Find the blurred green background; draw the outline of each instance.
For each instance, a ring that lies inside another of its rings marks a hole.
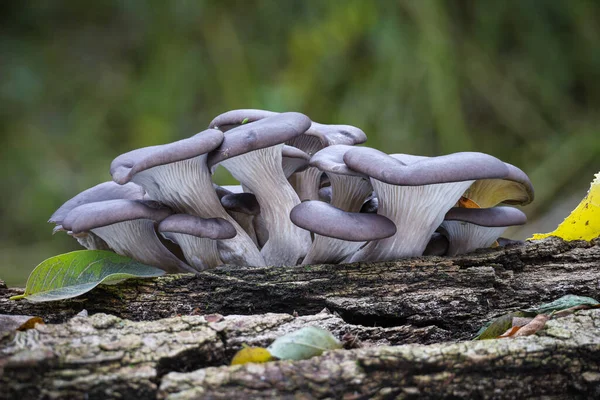
[[[535,231],[551,231],[583,197],[595,172],[600,171],[600,50],[600,2],[579,0],[565,1],[516,0],[508,1],[409,0],[403,1],[331,0],[157,1],[109,0],[91,2],[71,1],[3,2],[0,6],[0,145],[1,187],[0,277],[12,285],[23,284],[29,272],[46,257],[79,248],[75,241],[63,234],[51,235],[52,226],[45,222],[55,209],[72,196],[97,183],[111,179],[107,168],[114,157],[130,149],[178,140],[203,130],[214,116],[229,109],[246,108],[301,111],[321,123],[345,123],[361,127],[369,137],[367,145],[386,151],[434,155],[467,150],[484,151],[520,167],[529,174],[537,190],[537,201],[524,208],[532,222],[511,236],[522,239]],[[220,172],[219,183],[226,183],[228,177]]]

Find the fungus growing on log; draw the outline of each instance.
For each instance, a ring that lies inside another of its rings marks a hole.
[[[379,201],[378,214],[383,215],[395,222],[397,226],[397,234],[386,239],[370,242],[351,257],[350,262],[387,260],[422,255],[435,230],[440,226],[447,211],[457,202],[468,187],[477,179],[502,179],[509,173],[506,165],[496,158],[482,153],[457,153],[432,158],[406,155],[397,155],[391,156],[374,149],[362,147],[349,150],[344,156],[344,161],[351,169],[369,176]]]

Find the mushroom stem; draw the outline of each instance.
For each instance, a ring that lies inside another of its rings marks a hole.
[[[226,211],[222,206],[213,186],[210,172],[206,165],[207,154],[204,154],[193,158],[142,171],[133,176],[132,181],[145,188],[148,196],[169,206],[179,213],[184,213],[206,218],[223,218],[229,222],[235,227],[237,234],[234,238],[221,240],[218,247],[225,252],[221,256],[222,262],[237,265],[265,266],[265,261],[258,249],[250,237]],[[200,254],[213,252],[214,243],[210,243]]]
[[[432,235],[442,222],[446,213],[460,198],[473,181],[466,181],[418,186],[396,186],[371,178],[371,182],[379,200],[378,214],[385,216],[395,222],[397,226],[396,234],[388,238],[370,242],[351,258],[349,262],[366,261],[382,261],[422,255]]]
[[[321,175],[324,174],[318,168],[312,167],[308,167],[306,170],[293,174],[291,181],[296,192],[301,201],[310,200],[318,200],[319,198],[318,192]]]
[[[242,185],[255,195],[261,208],[261,214],[266,224],[269,234],[269,238],[260,252],[268,265],[296,265],[306,254],[311,244],[310,233],[292,224],[288,217],[292,208],[300,203],[300,199],[287,180],[282,169],[282,158],[281,151],[283,144],[277,145],[256,150],[221,161],[221,163]],[[260,166],[260,174],[257,169],[250,166]]]
[[[210,239],[197,237],[190,235],[172,232],[162,233],[163,236],[169,240],[179,245],[184,255],[187,262],[198,271],[214,268],[224,263],[221,261],[216,241]]]
[[[493,245],[494,243],[508,227],[487,227],[461,221],[444,221],[441,226],[447,237],[452,238],[449,242],[448,249],[446,253],[447,256],[453,256],[470,252],[480,248],[487,248]]]

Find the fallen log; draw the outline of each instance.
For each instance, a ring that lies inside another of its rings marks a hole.
[[[297,313],[301,315],[314,314],[325,308],[340,315],[348,324],[387,327],[409,325],[416,327],[434,326],[445,332],[444,340],[470,339],[482,324],[500,314],[552,300],[569,293],[600,299],[600,238],[590,242],[566,242],[556,238],[493,250],[485,250],[453,258],[425,257],[388,262],[258,268],[222,267],[196,275],[174,275],[145,280],[129,280],[118,285],[100,287],[79,298],[49,303],[7,300],[10,296],[23,293],[21,289],[0,288],[0,314],[41,315],[46,322],[63,322],[85,309],[91,313],[101,312],[136,321],[145,321],[181,315],[218,313],[223,314]]]
[[[282,314],[271,314],[248,316],[185,316],[153,321],[135,322],[104,314],[74,318],[62,324],[38,325],[29,331],[4,333],[0,341],[0,379],[2,399],[29,398],[90,399],[119,398],[153,399],[158,398],[186,399],[289,398],[366,398],[525,398],[548,396],[552,398],[598,398],[600,389],[600,309],[577,312],[573,315],[548,322],[546,328],[535,336],[507,339],[423,345],[381,346],[384,342],[365,341],[363,349],[337,350],[308,360],[227,366],[232,355],[245,343],[255,346],[266,346],[275,338],[303,326],[314,325],[329,329],[338,336],[348,330],[368,338],[370,329],[393,331],[397,328],[369,328],[348,326],[339,318],[329,313],[298,317]]]
[[[428,398],[451,397],[513,398],[518,397],[597,398],[600,394],[600,310],[581,311],[572,316],[550,321],[546,328],[533,337],[475,342],[461,340],[470,339],[481,325],[498,315],[550,301],[568,293],[600,299],[600,239],[589,242],[567,242],[554,238],[517,246],[482,251],[454,258],[423,257],[392,262],[257,268],[222,267],[196,276],[176,275],[146,280],[130,280],[115,286],[100,287],[77,299],[48,303],[8,300],[9,296],[22,293],[22,289],[11,289],[0,283],[0,314],[41,316],[47,324],[22,332],[0,333],[0,399],[24,398],[291,398],[302,393],[308,398]],[[348,347],[361,343],[363,348],[334,351],[306,361],[285,361],[229,367],[230,358],[242,345],[265,346],[281,335],[307,325],[322,326],[347,341]],[[75,316],[85,309],[91,317]]]

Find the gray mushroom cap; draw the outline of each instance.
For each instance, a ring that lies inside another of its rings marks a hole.
[[[464,152],[435,157],[427,157],[408,164],[375,149],[364,147],[357,147],[347,151],[344,157],[344,162],[352,169],[365,174],[380,181],[390,184],[408,186],[419,186],[440,183],[447,183],[483,179],[502,179],[508,175],[508,167],[500,160],[487,154],[474,152]]]
[[[360,210],[361,213],[377,213],[378,208],[379,206],[379,202],[378,198],[374,195],[372,195],[364,202]]]
[[[470,208],[454,207],[445,214],[444,221],[460,221],[486,227],[504,227],[518,225],[524,225],[527,221],[527,217],[523,212],[515,208],[509,207],[477,208]]]
[[[289,178],[293,174],[305,170],[308,166],[311,157],[303,151],[297,148],[292,146],[284,145],[282,149],[282,166],[286,177]]]
[[[208,129],[189,138],[162,145],[146,147],[134,150],[123,154],[114,159],[111,165],[110,172],[115,182],[122,184],[129,182],[136,173],[162,165],[190,159],[209,152],[215,149],[222,143],[224,135],[221,131],[214,129]]]
[[[332,195],[332,187],[330,186],[327,186],[320,188],[318,192],[319,196],[319,200],[324,202],[331,203]]]
[[[221,186],[213,183],[213,186],[219,199],[226,195],[236,193],[243,193],[244,191],[242,186],[240,185],[225,185]]]
[[[509,173],[505,180],[509,180],[518,183],[523,187],[525,195],[523,199],[508,199],[503,202],[509,204],[513,204],[524,205],[528,204],[532,202],[535,196],[534,189],[532,183],[526,173],[517,167],[509,163],[505,163],[508,168]]]
[[[368,176],[349,168],[344,161],[344,156],[350,149],[354,149],[354,147],[349,145],[331,145],[315,153],[310,160],[310,166],[313,166],[326,173],[334,173],[340,175],[366,177]]]
[[[228,131],[221,145],[209,154],[207,161],[209,168],[223,161],[252,151],[274,146],[284,142],[303,133],[309,127],[311,122],[309,118],[302,114],[293,112],[277,114],[254,122],[242,125]]]
[[[201,238],[205,238],[214,240],[229,239],[236,236],[236,231],[233,225],[224,219],[220,218],[210,218],[208,219],[185,214],[175,214],[167,217],[160,222],[158,226],[158,231],[162,233],[176,233],[189,235]]]
[[[251,193],[232,193],[226,195],[221,198],[221,203],[226,210],[230,211],[237,212],[249,215],[256,215],[260,214],[260,206],[257,200],[255,195]]]
[[[305,131],[305,135],[312,136],[318,139],[321,143],[321,147],[338,144],[346,144],[350,145],[364,143],[367,139],[366,134],[360,129],[356,127],[348,125],[329,125],[312,122],[310,127]],[[226,112],[214,118],[209,125],[209,127],[227,131],[228,130],[243,124],[255,122],[278,114],[277,112],[255,109],[239,109]],[[300,149],[304,150],[301,146]]]
[[[290,217],[293,223],[302,228],[321,235],[349,241],[355,241],[359,242],[382,239],[392,236],[396,233],[396,226],[392,221],[385,217],[375,214],[366,214],[346,212],[335,207],[327,203],[319,201],[306,201],[293,208],[290,214]]]
[[[109,200],[119,199],[140,200],[144,197],[144,189],[133,183],[128,183],[124,185],[120,185],[112,181],[108,181],[92,187],[78,194],[66,202],[53,213],[48,222],[61,225],[64,219],[70,211],[84,204]]]
[[[283,158],[287,158],[301,160],[306,161],[307,164],[309,162],[311,158],[308,154],[301,150],[297,148],[292,146],[284,145],[282,149],[282,156]]]
[[[151,202],[119,199],[100,202],[89,203],[78,207],[72,210],[63,221],[64,228],[69,230],[76,234],[82,232],[89,231],[95,228],[103,227],[121,222],[142,219],[148,219],[158,222],[172,214],[172,210],[166,207],[158,206],[156,202]]]
[[[90,231],[108,243],[116,253],[133,258],[143,263],[155,266],[169,272],[179,272],[183,271],[196,272],[196,270],[178,258],[165,247],[156,234],[155,229],[156,223],[171,215],[172,211],[168,208],[159,206],[157,202],[153,202],[129,200],[110,200],[102,202],[90,203],[76,208],[69,213],[64,221],[65,228],[70,229],[75,237]]]
[[[320,140],[322,147],[337,145],[351,145],[364,143],[367,139],[366,134],[359,128],[349,125],[321,124],[314,121],[310,127],[304,135],[316,137]]]
[[[225,132],[244,123],[251,123],[278,114],[277,112],[255,109],[238,109],[226,112],[214,118],[209,124],[209,128],[214,128]]]
[[[449,211],[446,215],[447,219],[444,220],[439,229],[449,240],[449,246],[447,251],[447,255],[452,256],[459,254],[467,253],[477,249],[490,247],[509,225],[520,225],[526,223],[526,217],[521,211],[510,207],[497,207],[481,209],[475,208],[459,208],[457,207]]]

